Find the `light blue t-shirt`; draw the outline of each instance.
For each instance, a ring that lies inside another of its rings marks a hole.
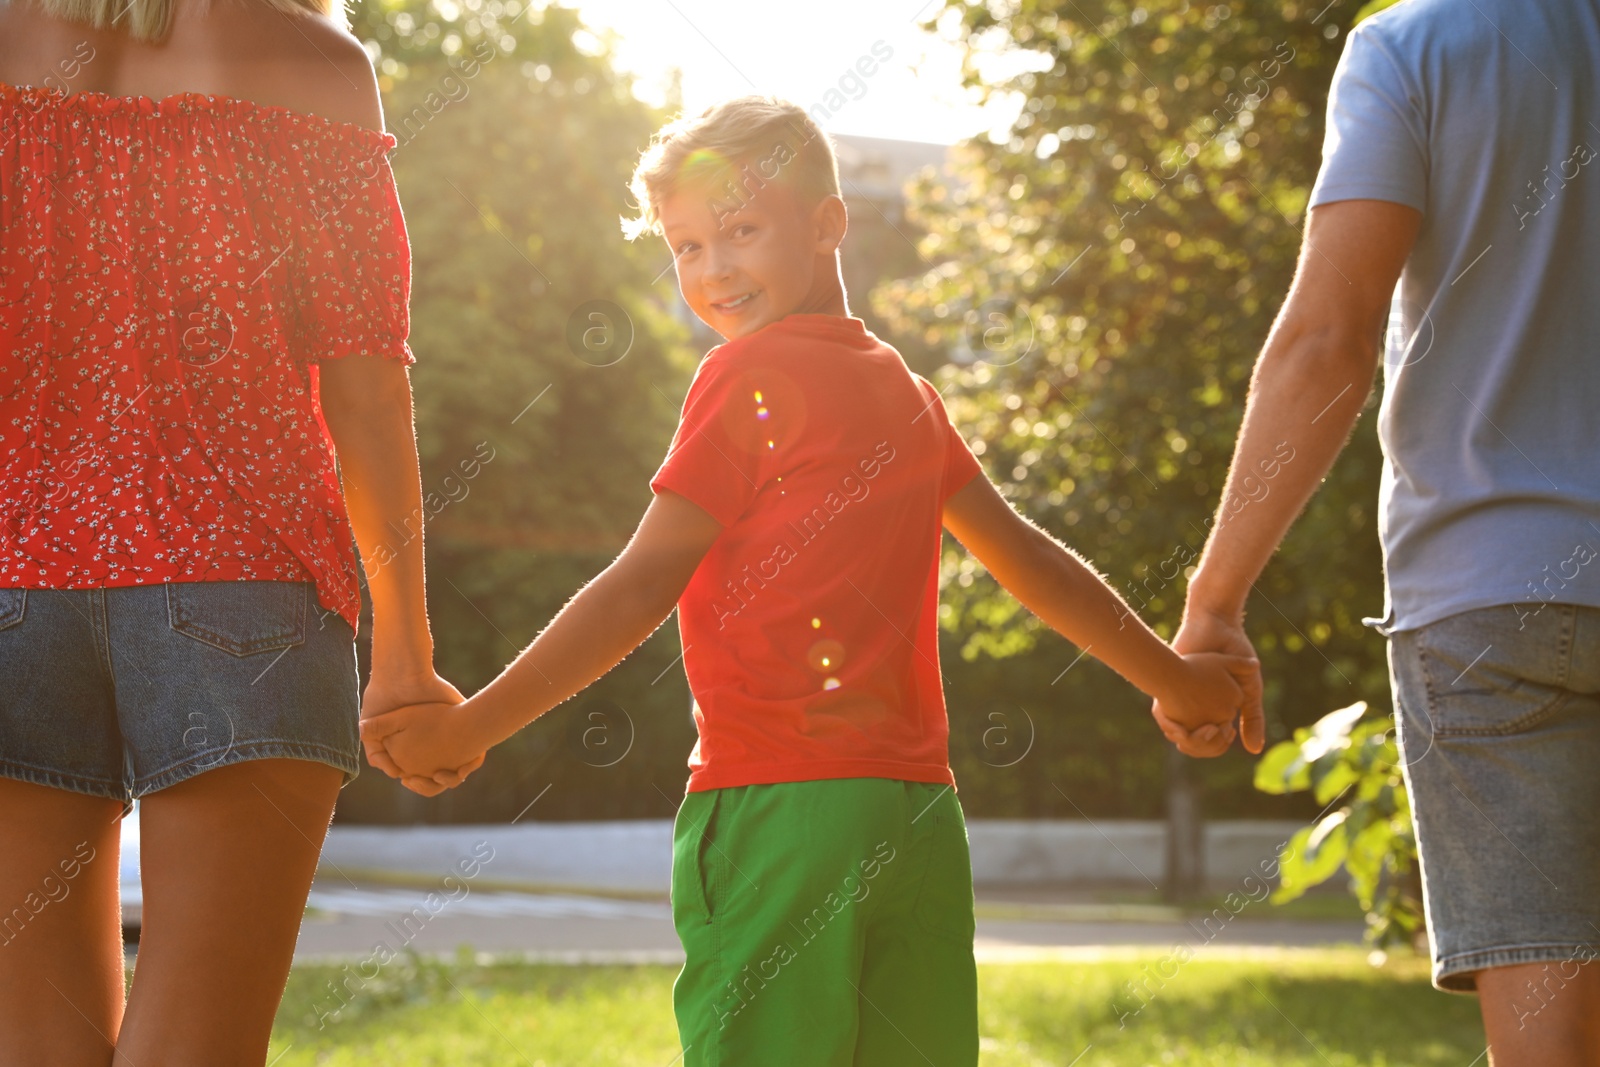
[[[1333,80],[1322,169],[1312,193],[1311,206],[1352,199],[1379,199],[1421,210],[1423,224],[1396,291],[1378,429],[1385,456],[1379,513],[1389,602],[1383,629],[1404,631],[1476,607],[1512,603],[1528,614],[1551,602],[1600,605],[1600,73],[1600,0],[1404,0],[1353,30]]]

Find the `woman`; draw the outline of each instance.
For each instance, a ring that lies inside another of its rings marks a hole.
[[[0,9],[0,673],[0,1065],[261,1065],[317,859],[338,792],[358,771],[358,714],[460,695],[434,673],[424,602],[420,489],[407,367],[409,251],[390,172],[374,75],[365,52],[320,0],[14,0]],[[142,796],[143,936],[132,987],[125,997],[117,880],[118,820]],[[354,639],[358,602],[353,535],[366,562],[374,612],[371,680],[358,712]],[[432,794],[472,768],[409,786]]]

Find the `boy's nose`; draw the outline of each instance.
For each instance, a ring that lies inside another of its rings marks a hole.
[[[731,258],[725,254],[725,250],[719,248],[714,244],[708,243],[703,260],[705,277],[709,280],[719,280],[727,278],[732,272],[733,268]]]

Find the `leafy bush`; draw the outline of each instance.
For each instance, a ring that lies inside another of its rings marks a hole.
[[[1408,797],[1389,718],[1366,718],[1367,703],[1361,701],[1323,716],[1312,727],[1296,729],[1293,739],[1274,745],[1256,765],[1255,786],[1272,795],[1310,790],[1324,813],[1292,837],[1281,856],[1281,885],[1272,898],[1276,904],[1292,900],[1334,876],[1342,868],[1348,873],[1350,888],[1367,914],[1367,940],[1381,949],[1398,942],[1417,946],[1424,932],[1415,842]],[[1344,805],[1330,811],[1341,798]]]

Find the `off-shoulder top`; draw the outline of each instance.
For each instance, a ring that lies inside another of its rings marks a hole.
[[[320,604],[355,627],[359,608],[356,550],[318,397],[318,360],[374,354],[408,363],[410,248],[386,152],[397,142],[391,135],[295,111],[226,97],[183,94],[160,100],[0,86],[0,587],[82,589],[172,582],[262,579],[314,582]]]

